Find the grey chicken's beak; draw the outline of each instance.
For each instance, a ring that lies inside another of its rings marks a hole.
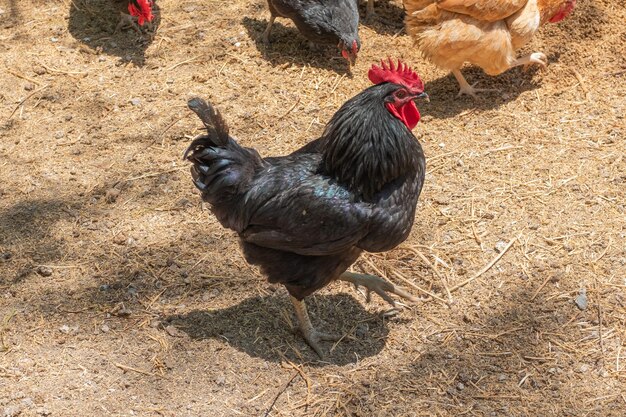
[[[413,101],[422,100],[428,103],[430,102],[430,99],[427,93],[423,92],[422,93],[414,97]]]

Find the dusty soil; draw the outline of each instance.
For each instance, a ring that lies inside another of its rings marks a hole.
[[[131,29],[112,35],[118,16],[107,0],[39,1],[2,0],[0,10],[0,409],[4,416],[332,416],[504,415],[619,416],[626,410],[626,295],[625,213],[626,9],[620,0],[581,1],[571,19],[545,28],[523,53],[540,50],[550,56],[548,71],[515,69],[492,79],[473,67],[465,70],[468,80],[501,90],[478,99],[456,98],[455,79],[421,60],[403,30],[401,2],[377,1],[378,20],[361,26],[363,50],[351,77],[335,50],[312,52],[290,23],[279,19],[268,51],[259,40],[269,16],[264,1],[159,1],[160,17],[154,36],[142,39]],[[338,106],[369,84],[365,74],[371,64],[388,55],[405,59],[421,74],[433,101],[422,106],[423,120],[415,130],[428,158],[428,176],[411,237],[395,251],[364,256],[353,269],[383,275],[423,298],[392,320],[380,316],[387,306],[377,297],[369,304],[348,285],[333,284],[308,301],[313,320],[320,328],[344,334],[323,363],[291,329],[296,322],[284,288],[272,288],[242,260],[234,234],[222,229],[199,200],[181,154],[201,125],[185,106],[188,97],[199,94],[217,103],[240,141],[266,155],[286,154],[316,137]]]

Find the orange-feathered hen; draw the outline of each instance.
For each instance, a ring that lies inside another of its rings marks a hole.
[[[475,96],[476,92],[487,90],[475,88],[467,83],[460,71],[461,66],[466,62],[480,66],[488,75],[497,75],[515,66],[533,64],[538,64],[545,68],[547,61],[546,54],[535,52],[519,58],[516,57],[516,50],[525,45],[545,22],[557,22],[565,18],[574,8],[576,0],[403,0],[407,15],[405,19],[407,31],[415,40],[424,57],[440,67],[451,71],[461,86],[459,94],[467,94]]]

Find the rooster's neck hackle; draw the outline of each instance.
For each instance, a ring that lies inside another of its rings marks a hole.
[[[373,198],[387,184],[404,177],[414,175],[419,164],[418,160],[422,152],[420,145],[409,129],[399,120],[390,114],[384,105],[384,97],[398,87],[391,84],[384,84],[370,87],[344,104],[327,125],[323,135],[325,142],[323,153],[322,167],[326,174],[330,175],[366,200]]]

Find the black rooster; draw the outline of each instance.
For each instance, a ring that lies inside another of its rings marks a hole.
[[[318,333],[310,322],[303,299],[336,279],[347,281],[377,293],[396,308],[395,301],[386,293],[392,293],[415,302],[411,295],[378,277],[346,272],[362,251],[378,252],[391,250],[406,239],[412,227],[417,201],[424,181],[425,161],[421,146],[410,130],[418,124],[420,114],[413,100],[427,96],[423,91],[423,84],[417,74],[399,62],[396,68],[391,60],[369,70],[369,78],[375,84],[348,101],[336,112],[326,127],[322,137],[288,156],[268,158],[261,158],[255,150],[241,147],[229,134],[227,125],[215,108],[198,98],[191,99],[187,105],[200,117],[209,134],[197,137],[186,150],[185,157],[193,163],[191,171],[195,184],[221,224],[239,233],[246,261],[259,266],[270,282],[284,284],[290,294],[304,338],[321,357],[320,340],[336,340],[334,336]]]
[[[263,35],[264,44],[269,44],[269,36],[276,17],[284,17],[292,20],[302,35],[314,44],[325,44],[336,45],[341,51],[342,56],[352,65],[355,63],[361,44],[358,34],[359,15],[357,5],[357,0],[267,0],[271,16],[269,23]]]

